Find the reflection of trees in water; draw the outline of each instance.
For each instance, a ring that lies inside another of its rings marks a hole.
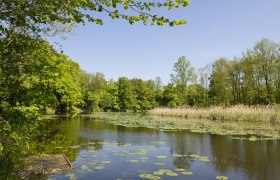
[[[174,132],[168,133],[168,135],[170,146],[170,154],[188,155],[193,154],[197,154],[206,156],[210,154],[209,149],[209,136],[207,135],[195,133],[190,133],[186,131],[177,131],[179,132]],[[174,157],[174,161],[173,162],[174,166],[178,167],[179,168],[189,168],[192,161],[188,156],[184,156],[180,157]]]
[[[211,142],[212,155],[214,158],[213,166],[214,165],[218,171],[225,172],[230,170],[233,171],[241,170],[245,172],[246,176],[250,179],[279,179],[280,175],[280,152],[280,143],[276,141],[260,141],[254,142],[239,140],[235,140],[225,136],[211,136]]]

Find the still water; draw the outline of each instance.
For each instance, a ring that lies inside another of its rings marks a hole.
[[[52,120],[51,129],[54,134],[53,140],[50,146],[54,149],[51,153],[59,153],[62,151],[67,155],[75,168],[70,172],[49,176],[48,179],[77,179],[81,180],[92,179],[112,180],[119,179],[140,179],[144,178],[157,179],[199,179],[214,180],[218,176],[225,176],[233,180],[251,179],[255,180],[275,180],[280,179],[280,142],[276,140],[272,141],[256,141],[252,142],[247,140],[233,139],[229,136],[207,134],[193,133],[186,130],[176,131],[164,131],[157,129],[152,129],[136,127],[127,127],[114,125],[102,120],[88,116],[69,119],[60,119]]]

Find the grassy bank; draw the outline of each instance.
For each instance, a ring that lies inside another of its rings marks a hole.
[[[280,105],[276,106],[256,106],[252,107],[244,106],[223,107],[198,108],[158,108],[148,111],[149,115],[166,116],[178,117],[191,118],[202,118],[212,120],[235,121],[253,122],[280,123]]]

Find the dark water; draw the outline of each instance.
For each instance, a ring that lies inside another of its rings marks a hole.
[[[257,141],[253,142],[249,141],[233,139],[227,136],[193,133],[186,131],[167,132],[155,129],[123,127],[107,123],[102,120],[83,118],[82,117],[66,120],[53,120],[52,129],[56,134],[51,146],[55,151],[64,151],[75,167],[73,171],[48,177],[50,179],[100,179],[104,180],[125,179],[141,179],[138,175],[145,174],[150,174],[161,169],[171,170],[176,176],[160,175],[161,179],[202,179],[210,180],[222,175],[234,180],[250,179],[269,180],[275,180],[280,179],[280,141]],[[178,168],[183,168],[188,171],[193,173],[190,175],[185,175],[178,171]],[[201,159],[200,156],[206,156]],[[73,145],[80,145],[76,147]]]

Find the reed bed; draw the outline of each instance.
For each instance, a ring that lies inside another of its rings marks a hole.
[[[151,115],[164,116],[180,117],[189,118],[201,118],[213,120],[234,121],[259,122],[280,123],[280,105],[268,106],[255,106],[247,107],[249,106],[238,105],[240,106],[225,107],[215,106],[217,107],[201,108],[156,108],[147,112]]]

